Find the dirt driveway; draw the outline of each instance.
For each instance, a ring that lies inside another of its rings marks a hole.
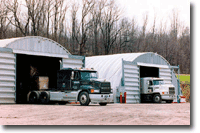
[[[0,104],[0,125],[190,125],[190,103],[183,103],[179,104],[175,103],[173,104],[109,104],[106,106],[93,105],[87,106],[74,105],[70,104],[64,105],[18,105],[20,104],[6,105]]]

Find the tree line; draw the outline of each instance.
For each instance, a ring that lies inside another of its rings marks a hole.
[[[116,0],[87,0],[77,1],[55,0],[0,0],[0,39],[15,37],[30,36],[41,36],[49,38],[59,43],[69,50],[71,54],[78,55],[92,56],[93,55],[104,55],[122,53],[147,52],[155,52],[161,55],[168,60],[171,65],[179,65],[180,67],[181,73],[190,73],[190,28],[186,26],[180,21],[178,11],[174,10],[171,12],[170,17],[166,22],[158,21],[155,14],[154,21],[151,23],[149,21],[149,17],[148,13],[144,13],[142,21],[138,21],[133,15],[133,19],[123,17],[123,10],[116,2]],[[151,28],[146,27],[152,24]]]

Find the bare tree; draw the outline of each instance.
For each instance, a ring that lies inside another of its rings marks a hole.
[[[105,53],[106,55],[109,54],[110,51],[116,40],[119,33],[120,33],[121,29],[118,29],[113,26],[116,26],[117,28],[117,23],[120,18],[121,11],[115,3],[115,1],[114,0],[110,0],[108,3],[108,5],[104,12],[101,21],[102,19],[101,24],[101,31],[102,37]]]
[[[64,4],[64,0],[55,0],[55,2],[53,6],[54,6],[53,11],[54,12],[53,17],[53,21],[52,19],[53,25],[53,31],[54,35],[52,36],[54,36],[54,40],[57,41],[58,31],[59,30],[60,30],[59,37],[63,31],[62,27],[63,29],[63,27],[62,23],[64,22],[66,11],[68,7],[65,5],[64,7],[65,2]]]
[[[30,17],[28,15],[24,15],[24,18],[21,18],[19,17],[21,13],[20,10],[20,8],[18,0],[8,1],[10,0],[6,1],[5,2],[6,8],[13,14],[9,17],[8,18],[11,24],[13,25],[20,30],[21,33],[25,36],[27,35],[29,22],[30,22]]]
[[[6,30],[7,30],[10,23],[9,21],[8,23],[7,17],[9,13],[9,12],[6,7],[3,1],[1,0],[0,1],[0,38],[6,38]]]
[[[70,21],[66,17],[67,10],[69,4],[64,0],[26,0],[22,2],[21,0],[0,0],[0,38],[16,37],[29,35],[46,36],[58,42],[72,52],[72,54],[87,55],[115,54],[125,52],[156,52],[168,60],[171,65],[180,65],[181,71],[183,73],[190,73],[190,29],[183,24],[185,23],[180,23],[178,10],[174,9],[170,14],[170,18],[165,22],[161,20],[159,28],[155,14],[154,19],[151,29],[147,29],[148,21],[148,13],[144,14],[143,22],[141,27],[136,23],[137,21],[135,18],[131,20],[125,18],[121,18],[121,8],[117,5],[115,0],[82,0],[79,7],[76,1],[72,3]],[[167,27],[168,24],[172,24],[170,28]],[[79,16],[79,11],[81,12]]]
[[[97,0],[95,5],[95,9],[94,7],[92,11],[91,10],[92,16],[92,23],[93,27],[94,41],[94,54],[97,55],[99,54],[98,51],[100,47],[98,45],[98,39],[100,28],[100,24],[102,16],[102,12],[106,5],[107,0]]]
[[[39,35],[40,27],[42,23],[40,23],[41,21],[41,19],[43,15],[42,13],[45,13],[43,12],[44,8],[45,0],[25,0],[26,4],[26,6],[28,13],[28,17],[30,18],[31,22],[31,31],[34,36],[35,36]]]
[[[77,42],[79,45],[79,55],[84,55],[85,52],[86,54],[85,47],[86,43],[88,38],[87,33],[89,29],[91,26],[91,21],[89,20],[87,21],[86,19],[88,15],[94,7],[95,3],[94,4],[94,0],[82,0],[81,18],[80,27],[81,31],[80,29],[80,32],[77,33],[75,37]],[[80,40],[79,38],[80,35]]]
[[[143,21],[142,32],[141,43],[142,41],[142,51],[148,51],[147,48],[149,46],[146,45],[146,41],[145,37],[146,33],[146,29],[148,22],[148,12],[146,12],[143,17]],[[138,45],[138,47],[139,47],[139,46]]]
[[[72,24],[71,32],[72,46],[72,51],[75,52],[76,40],[78,37],[78,35],[77,35],[80,31],[79,32],[80,28],[79,30],[78,26],[77,13],[79,8],[78,4],[74,3],[72,4],[71,13],[71,19],[72,23],[71,26]],[[76,50],[78,50],[77,48]]]

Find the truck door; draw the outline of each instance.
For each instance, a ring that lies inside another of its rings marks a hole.
[[[80,87],[80,73],[78,71],[74,71],[73,77],[74,76],[72,79],[72,89],[74,90],[78,90]]]
[[[71,89],[71,72],[73,71],[59,71],[58,74],[57,85],[57,89],[60,90],[67,90]]]

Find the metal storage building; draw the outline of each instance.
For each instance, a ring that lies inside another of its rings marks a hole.
[[[48,76],[50,81],[56,77],[56,72],[60,69],[69,67],[74,68],[78,68],[84,66],[85,57],[79,56],[71,55],[69,51],[55,41],[43,37],[33,36],[24,37],[0,40],[0,103],[22,103],[26,101],[26,95],[29,90],[27,89],[29,85],[28,79],[29,79],[31,75]],[[54,87],[56,83],[51,82],[48,87]],[[33,70],[37,70],[35,74]]]
[[[174,71],[167,60],[162,57],[162,56],[157,54],[157,53],[148,52],[146,53],[128,53],[124,54],[106,55],[100,56],[86,57],[86,68],[93,68],[98,71],[99,75],[99,78],[106,79],[106,80],[111,82],[111,86],[113,90],[114,98],[114,102],[118,102],[117,97],[119,97],[121,91],[122,92],[126,92],[127,96],[126,102],[129,103],[140,103],[140,77],[159,77],[164,79],[166,83],[170,84],[171,82],[175,87],[175,94],[177,95],[181,93],[178,89],[178,81],[174,72]]]

